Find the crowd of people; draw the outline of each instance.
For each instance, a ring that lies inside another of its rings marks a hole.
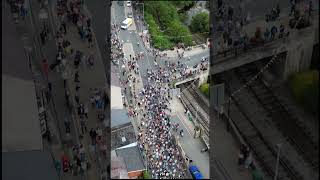
[[[24,20],[28,13],[28,9],[29,9],[26,1],[24,0],[7,0],[8,4],[9,2],[11,12],[13,15],[13,17],[16,22],[20,19],[23,19]]]
[[[56,70],[61,73],[64,83],[64,89],[66,105],[68,106],[71,114],[74,109],[77,114],[75,118],[79,120],[80,128],[79,126],[80,138],[82,138],[87,135],[91,141],[89,146],[92,153],[103,154],[106,158],[107,154],[107,147],[105,139],[103,135],[104,128],[99,125],[95,128],[91,128],[88,133],[88,120],[93,118],[97,120],[98,124],[104,123],[106,121],[105,110],[108,99],[103,89],[99,88],[90,88],[89,90],[91,94],[89,98],[80,97],[80,89],[85,87],[80,87],[81,77],[81,67],[87,67],[88,70],[94,68],[94,56],[93,51],[86,53],[79,49],[74,49],[67,35],[68,35],[69,27],[73,26],[78,29],[79,39],[88,41],[88,49],[93,48],[92,32],[90,18],[83,13],[82,10],[83,1],[77,0],[57,0],[57,12],[59,19],[59,27],[55,34],[58,52],[54,63],[50,65],[50,70]],[[90,166],[84,142],[75,145],[71,137],[71,119],[66,116],[64,120],[65,129],[67,144],[71,146],[73,153],[71,157],[65,152],[61,158],[61,165],[58,160],[56,163],[56,168],[62,165],[62,169],[66,173],[70,172],[74,175],[84,175]],[[67,81],[70,77],[74,77],[73,81],[75,89],[73,92],[70,88],[74,88],[70,83],[68,87]],[[98,117],[90,117],[88,110],[98,112],[96,113],[89,113],[92,114],[96,114]],[[47,59],[42,62],[47,65]]]
[[[222,0],[218,0],[217,3],[218,10],[216,19],[217,23],[216,28],[213,33],[217,35],[215,46],[216,51],[213,52],[219,55],[220,54],[226,56],[227,53],[232,51],[235,55],[239,54],[240,50],[246,51],[248,48],[263,45],[263,43],[273,41],[277,39],[282,38],[289,36],[290,31],[289,27],[293,29],[297,27],[297,29],[308,26],[310,23],[310,18],[312,14],[313,9],[313,5],[312,0],[306,1],[308,2],[303,2],[304,6],[303,10],[300,8],[302,5],[297,6],[296,0],[290,0],[290,5],[291,9],[289,15],[294,17],[290,19],[288,24],[272,25],[268,25],[262,33],[262,27],[256,27],[256,31],[251,35],[246,32],[243,27],[250,21],[250,15],[248,11],[247,15],[243,15],[243,8],[240,6],[238,11],[239,17],[234,16],[236,8],[235,8],[230,5],[229,6],[224,2]],[[266,19],[267,23],[270,21],[275,21],[279,17],[281,13],[279,3],[273,8],[272,8],[271,12],[266,14]]]
[[[144,58],[139,53],[135,55],[129,54],[129,58],[122,58],[124,59],[119,66],[120,73],[123,77],[121,81],[124,106],[127,107],[129,116],[136,119],[139,124],[138,144],[147,161],[148,169],[151,173],[153,178],[181,178],[185,177],[185,170],[184,160],[178,149],[174,139],[174,131],[182,134],[181,130],[177,131],[176,126],[171,121],[170,112],[171,112],[169,100],[171,100],[169,84],[172,78],[168,75],[175,73],[174,71],[170,72],[170,63],[173,67],[175,63],[166,62],[167,66],[162,67],[159,63],[155,63],[161,58],[158,51],[150,51],[155,57],[154,69],[147,69],[146,81],[142,90],[138,89],[139,78],[137,78],[139,74],[139,67],[137,62]],[[121,43],[118,37],[117,28],[114,28],[112,38],[118,40],[111,40],[112,48],[117,48],[118,44],[113,42]],[[176,72],[183,67],[182,62],[176,69]]]

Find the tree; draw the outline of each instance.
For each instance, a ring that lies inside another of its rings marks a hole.
[[[205,12],[202,12],[192,17],[192,22],[191,20],[190,28],[191,32],[196,33],[200,33],[209,32],[209,14]]]
[[[183,43],[187,45],[191,45],[192,43],[192,37],[187,27],[183,25],[180,21],[176,20],[171,22],[166,32],[167,32],[168,35],[172,37],[171,40],[172,41],[176,43],[182,42]]]

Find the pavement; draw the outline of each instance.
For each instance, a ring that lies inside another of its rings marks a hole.
[[[52,99],[48,105],[52,108],[49,114],[51,122],[48,120],[51,127],[50,129],[52,134],[57,137],[63,137],[58,139],[58,142],[52,143],[50,145],[50,150],[56,160],[59,160],[62,154],[65,153],[71,156],[71,150],[69,145],[80,142],[85,146],[87,158],[90,160],[91,167],[83,178],[90,179],[99,179],[101,174],[103,174],[106,170],[107,163],[103,163],[103,158],[100,153],[92,152],[89,147],[90,141],[87,133],[81,140],[79,131],[80,131],[78,118],[75,112],[70,112],[66,106],[64,94],[63,75],[68,75],[65,77],[72,79],[67,81],[67,88],[70,88],[71,96],[69,97],[74,97],[75,84],[73,82],[73,76],[75,70],[70,66],[70,62],[68,62],[69,68],[66,74],[64,72],[56,71],[49,71],[49,80],[52,84]],[[86,54],[93,53],[95,56],[95,65],[93,69],[88,69],[84,64],[79,68],[80,80],[80,88],[79,92],[81,102],[88,102],[89,98],[89,88],[93,87],[104,88],[106,83],[105,70],[97,43],[97,39],[94,39],[95,44],[94,48],[89,49],[87,43],[80,41],[76,28],[68,23],[67,26],[67,30],[68,32],[66,37],[71,43],[74,49],[80,50]],[[38,60],[38,67],[40,67],[40,62],[43,56],[47,58],[49,65],[54,63],[57,50],[55,38],[53,38],[53,34],[50,34],[49,40],[40,48]],[[36,31],[36,37],[37,37],[42,24],[37,17],[40,10],[39,4],[37,2],[31,1],[30,7],[32,9],[30,18],[26,18],[24,26],[29,29],[28,33],[32,34],[32,30]],[[49,19],[45,21],[49,27],[51,32],[57,28],[58,21],[55,12],[55,1],[49,3],[49,9],[45,8],[49,15]],[[89,110],[89,118],[87,126],[89,130],[98,126],[105,129],[102,123],[98,123],[97,118],[97,112],[91,108]],[[71,135],[70,139],[65,138],[67,137],[65,132],[64,121],[65,117],[71,120]],[[79,176],[73,176],[69,173],[62,173],[62,179],[79,179]],[[107,131],[104,132],[107,137]],[[29,38],[32,39],[33,35]],[[69,60],[71,57],[67,57]]]
[[[179,138],[178,140],[183,149],[185,154],[191,158],[196,166],[198,166],[200,171],[203,175],[205,179],[209,179],[210,177],[210,166],[208,166],[209,162],[209,151],[201,153],[203,152],[200,151],[206,147],[206,146],[204,142],[199,138],[195,139],[194,136],[194,128],[195,128],[193,124],[184,113],[184,109],[185,109],[180,101],[177,97],[174,97],[171,103],[171,107],[173,111],[172,114],[172,122],[174,122],[179,123],[181,128],[184,132],[184,136]]]

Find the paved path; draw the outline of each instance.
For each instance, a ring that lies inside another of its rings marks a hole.
[[[174,97],[171,104],[171,108],[173,109],[172,116],[172,122],[180,123],[180,127],[184,130],[184,136],[178,139],[183,149],[187,156],[189,156],[199,168],[201,173],[203,174],[205,178],[210,178],[210,166],[208,166],[209,162],[209,151],[202,153],[201,152],[202,149],[206,147],[206,146],[203,141],[199,138],[195,139],[194,136],[194,127],[193,123],[189,120],[188,119],[184,113],[184,108],[180,101],[177,97]]]

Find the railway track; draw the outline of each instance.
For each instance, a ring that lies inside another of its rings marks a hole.
[[[261,77],[260,77],[249,85],[249,90],[254,96],[266,111],[268,115],[277,126],[282,133],[295,148],[299,153],[309,164],[313,170],[317,171],[319,166],[319,156],[318,152],[319,148],[318,143],[314,140],[309,131],[301,126],[297,118],[292,115],[274,94],[270,88],[266,86]],[[254,75],[258,73],[258,68],[254,65],[249,65],[249,66],[237,68],[235,72],[237,76],[244,83],[250,80]]]
[[[260,163],[261,168],[266,172],[268,176],[273,178],[275,174],[275,166],[277,158],[277,153],[274,149],[272,145],[268,143],[254,123],[245,112],[241,103],[240,102],[246,101],[247,96],[241,96],[241,94],[236,95],[238,96],[232,98],[232,103],[230,103],[230,117],[234,124],[250,147],[254,153],[256,158]],[[278,176],[278,180],[303,180],[303,177],[292,167],[287,159],[283,157],[280,157],[279,162]],[[229,94],[237,89],[235,88],[231,88],[228,83],[230,81],[225,77],[219,79],[226,83],[225,84],[227,94]]]
[[[204,132],[204,138],[206,139],[205,141],[209,142],[209,118],[208,111],[205,111],[202,107],[203,104],[198,104],[196,100],[192,94],[194,94],[194,89],[190,88],[187,89],[182,91],[181,98],[185,105],[190,111],[193,115],[197,114],[198,117],[197,118],[196,123],[197,121],[202,128]],[[185,85],[181,85],[181,88],[184,89],[187,87]],[[198,109],[197,111],[197,107],[199,107]],[[209,109],[208,105],[207,108]],[[190,92],[191,90],[191,94]]]

